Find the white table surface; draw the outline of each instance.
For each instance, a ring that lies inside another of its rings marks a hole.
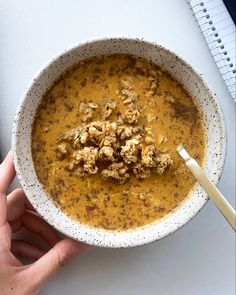
[[[101,0],[97,1],[85,0],[48,1],[44,0],[37,1],[25,0],[18,1],[8,0],[0,0],[0,140],[2,157],[11,146],[11,128],[14,112],[27,85],[38,69],[52,56],[74,43],[88,38],[101,36],[134,36],[154,40],[181,53],[203,72],[215,90],[224,111],[228,134],[228,152],[224,172],[218,187],[234,206],[235,202],[235,106],[222,80],[185,0],[144,0],[121,0],[117,1]],[[46,285],[40,294],[69,294],[124,295],[155,294],[168,295],[187,294],[196,295],[221,294],[228,295],[235,294],[235,237],[232,230],[210,201],[193,221],[177,232],[162,240],[146,246],[132,249],[110,250],[97,248],[90,251],[77,258]]]

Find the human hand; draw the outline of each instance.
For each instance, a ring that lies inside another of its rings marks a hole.
[[[0,293],[3,295],[20,295],[37,294],[42,287],[46,282],[50,278],[75,256],[81,253],[87,247],[86,245],[67,238],[62,241],[54,229],[43,220],[34,212],[32,207],[26,198],[22,189],[16,189],[7,196],[7,191],[15,175],[15,171],[11,152],[10,151],[0,167]],[[51,249],[47,252],[21,240],[12,240],[12,234],[18,231],[23,226],[33,233],[41,235],[48,244]],[[17,256],[28,258],[35,260],[32,264],[24,265],[17,259]]]

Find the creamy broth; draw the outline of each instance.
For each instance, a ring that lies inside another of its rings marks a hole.
[[[142,59],[138,59],[128,55],[113,55],[94,58],[81,63],[64,74],[49,90],[43,98],[35,117],[32,134],[32,152],[36,173],[46,192],[63,211],[76,220],[91,226],[112,230],[125,230],[146,225],[160,218],[174,210],[187,196],[194,185],[195,181],[176,152],[177,145],[182,142],[193,157],[197,159],[199,163],[203,163],[204,158],[205,138],[201,115],[190,96],[179,83],[168,74],[152,63]],[[112,121],[116,116],[125,112],[126,108],[119,96],[119,86],[120,80],[128,76],[132,82],[132,86],[137,96],[137,106],[140,112],[139,123],[152,129],[155,147],[162,152],[168,152],[171,157],[173,164],[161,175],[153,173],[146,179],[138,179],[132,175],[123,183],[118,183],[109,178],[104,179],[99,173],[80,178],[72,169],[68,169],[68,157],[59,159],[57,153],[58,137],[64,132],[76,128],[82,124],[82,116],[79,111],[81,102],[91,101],[99,106],[94,112],[92,120],[102,120],[105,103],[109,98],[117,102],[116,110],[108,119]],[[151,80],[152,74],[156,77],[156,81]]]

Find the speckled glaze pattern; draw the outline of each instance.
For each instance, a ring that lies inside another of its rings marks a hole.
[[[37,107],[44,93],[66,69],[84,59],[103,54],[126,53],[149,59],[160,66],[181,82],[202,110],[207,138],[206,151],[204,166],[205,170],[214,184],[217,184],[223,169],[226,151],[226,133],[223,116],[221,109],[215,95],[202,75],[188,62],[175,53],[155,43],[138,39],[124,38],[106,38],[108,39],[91,40],[75,45],[50,60],[48,64],[41,69],[30,84],[24,95],[15,117],[14,121],[12,141],[14,160],[18,178],[29,200],[40,215],[49,223],[59,231],[70,237],[92,245],[107,247],[131,247],[146,244],[162,238],[177,230],[194,217],[206,203],[208,198],[205,192],[197,185],[189,194],[185,201],[172,213],[160,220],[152,223],[144,227],[128,231],[121,232],[107,231],[103,229],[95,229],[75,221],[60,210],[46,194],[38,180],[34,169],[31,152],[31,127]]]

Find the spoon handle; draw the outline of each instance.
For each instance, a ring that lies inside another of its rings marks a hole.
[[[180,155],[185,161],[186,165],[198,181],[201,186],[207,193],[224,216],[235,232],[236,230],[236,214],[234,209],[224,197],[214,184],[211,181],[208,177],[205,172],[199,164],[192,158],[190,156],[185,149],[182,144],[178,146],[177,150]]]

